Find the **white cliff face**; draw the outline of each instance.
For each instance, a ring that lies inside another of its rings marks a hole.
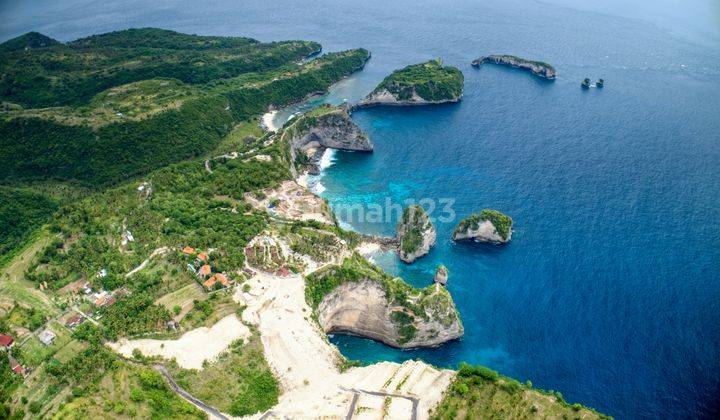
[[[344,108],[338,108],[337,110],[317,117],[316,123],[310,126],[301,138],[293,139],[293,144],[296,148],[305,146],[313,143],[322,147],[350,151],[360,151],[369,152],[373,151],[373,146],[370,140],[352,120],[347,112]]]
[[[358,282],[350,282],[340,285],[323,299],[317,309],[319,323],[326,333],[343,332],[373,339],[398,348],[432,347],[462,336],[464,331],[451,298],[444,289],[438,288],[433,296],[425,299],[434,299],[438,304],[425,306],[428,319],[413,315],[411,324],[416,330],[411,339],[404,338],[399,325],[393,318],[393,313],[402,310],[387,301],[386,294],[379,282],[370,279]]]
[[[413,90],[412,94],[409,99],[399,99],[398,96],[385,89],[379,89],[371,93],[357,105],[361,107],[366,106],[382,105],[399,106],[426,105],[459,102],[460,98],[437,101],[427,100],[420,96]]]
[[[478,225],[477,229],[473,229],[469,227],[463,231],[453,233],[453,240],[459,240],[472,239],[483,242],[500,243],[505,243],[511,240],[512,231],[508,232],[508,235],[506,239],[502,238],[493,224],[489,221],[481,221]]]
[[[398,251],[399,258],[406,263],[411,263],[417,259],[427,254],[432,246],[436,244],[436,230],[421,207],[417,206],[412,206],[405,209],[401,220],[397,227],[397,238],[399,242]]]
[[[338,150],[368,152],[373,152],[373,144],[367,136],[352,120],[344,105],[324,114],[314,117],[314,121],[294,137],[289,139],[291,145],[290,150],[292,162],[291,169],[293,175],[297,177],[296,159],[298,155],[303,153],[311,159],[305,166],[309,173],[316,174],[320,172],[319,161],[325,149],[329,148]]]

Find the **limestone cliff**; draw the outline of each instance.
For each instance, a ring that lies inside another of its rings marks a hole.
[[[509,66],[526,70],[537,76],[547,79],[555,79],[557,73],[552,65],[543,62],[530,60],[510,55],[491,55],[489,56],[480,57],[472,62],[472,66],[479,67],[485,63],[489,63]]]
[[[325,149],[328,148],[346,151],[373,152],[373,144],[367,136],[351,119],[346,106],[337,107],[328,105],[324,105],[298,118],[298,120],[288,124],[284,127],[282,136],[287,139],[290,145],[291,156],[294,167],[302,166],[311,173],[317,173],[318,169],[317,164]]]
[[[435,284],[422,289],[413,288],[399,278],[393,278],[357,255],[345,260],[341,267],[333,266],[312,275],[306,279],[306,297],[310,305],[315,308],[318,322],[326,333],[343,332],[370,338],[398,348],[432,347],[463,336],[464,330],[452,298],[446,289]]]
[[[445,266],[441,264],[436,269],[436,271],[434,277],[434,282],[439,284],[443,286],[445,286],[447,283],[449,275],[449,270]]]
[[[436,231],[422,207],[417,205],[413,205],[406,208],[403,213],[401,221],[397,224],[397,238],[399,242],[398,250],[398,254],[401,260],[407,263],[411,263],[418,258],[427,254],[436,241]]]
[[[482,242],[503,243],[510,241],[512,234],[512,218],[497,211],[485,209],[478,214],[474,214],[461,221],[455,229],[452,238],[454,240],[460,240],[471,239]]]

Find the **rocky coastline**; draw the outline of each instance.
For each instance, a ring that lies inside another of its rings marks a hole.
[[[552,80],[556,79],[556,72],[553,66],[544,62],[534,61],[511,55],[491,55],[489,56],[484,56],[472,61],[472,66],[477,68],[481,67],[484,63],[489,63],[508,66],[529,71],[534,75],[545,79]]]
[[[341,332],[369,338],[397,348],[435,347],[445,342],[462,337],[464,329],[453,300],[449,292],[438,284],[433,284],[422,289],[412,287],[399,278],[391,276],[359,255],[355,254],[345,260],[341,266],[331,266],[306,277],[306,297],[310,306],[314,308],[319,325],[327,333]]]
[[[319,162],[326,148],[345,151],[372,152],[374,148],[372,143],[368,137],[353,121],[350,116],[346,105],[336,107],[328,105],[324,105],[301,117],[287,128],[283,134],[287,134],[293,166],[297,170],[299,166],[310,174],[319,174]]]

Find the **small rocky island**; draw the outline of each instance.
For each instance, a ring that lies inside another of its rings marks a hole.
[[[436,231],[422,207],[418,205],[413,205],[406,208],[403,213],[401,221],[397,224],[398,254],[400,259],[407,263],[411,263],[418,258],[427,254],[436,241]]]
[[[464,84],[464,76],[460,70],[451,66],[443,66],[440,58],[423,63],[411,65],[394,72],[387,77],[364,99],[357,106],[388,105],[422,105],[458,102],[462,96]]]
[[[474,240],[482,242],[499,243],[506,243],[510,241],[512,234],[512,218],[498,211],[485,209],[478,214],[473,214],[460,222],[453,232],[452,239],[456,241],[461,240]]]
[[[443,286],[446,286],[448,279],[449,275],[449,271],[446,266],[440,264],[436,269],[434,276],[434,282],[439,284]]]
[[[324,104],[300,117],[295,121],[286,126],[282,136],[283,140],[287,140],[291,145],[290,151],[292,160],[296,169],[306,169],[311,175],[319,172],[318,163],[326,148],[348,151],[373,152],[373,144],[367,136],[353,121],[350,116],[346,105],[336,106]]]
[[[315,312],[318,322],[326,333],[343,332],[373,339],[398,348],[433,347],[463,336],[464,329],[453,300],[448,290],[436,284],[420,289],[410,286],[400,278],[391,276],[359,255],[355,254],[343,262],[342,266],[331,266],[316,272],[306,278],[306,299]]]
[[[556,72],[553,66],[544,62],[529,60],[519,57],[511,55],[492,55],[480,57],[472,62],[472,66],[477,68],[481,67],[483,63],[489,63],[514,67],[530,71],[532,74],[545,79],[553,80],[556,76]]]

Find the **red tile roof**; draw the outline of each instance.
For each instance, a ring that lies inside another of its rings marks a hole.
[[[213,287],[217,280],[216,281],[216,276],[212,276],[212,277],[205,281],[203,284],[207,289],[209,289]]]
[[[215,276],[216,280],[220,282],[223,286],[228,286],[229,282],[227,278],[224,274],[218,273]]]
[[[201,267],[199,272],[201,276],[211,275],[211,269],[210,265],[206,264]]]
[[[0,333],[0,345],[4,347],[9,347],[13,342],[14,341],[12,337],[8,335]]]
[[[191,247],[187,246],[183,248],[182,252],[187,255],[192,254],[195,252],[195,249]]]
[[[201,252],[198,254],[198,258],[202,261],[207,261],[208,256],[207,255],[205,252]]]
[[[17,374],[23,376],[25,375],[25,370],[22,365],[20,365],[14,357],[10,356],[8,357],[9,361],[9,364],[11,368],[12,371]]]

